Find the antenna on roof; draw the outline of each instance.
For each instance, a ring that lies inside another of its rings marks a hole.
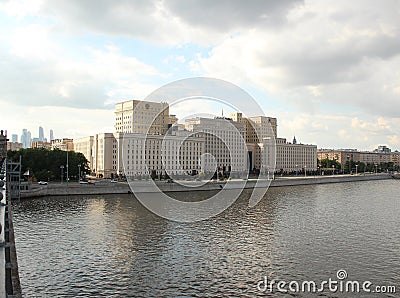
[[[224,116],[223,111],[223,107],[222,110],[222,118]]]

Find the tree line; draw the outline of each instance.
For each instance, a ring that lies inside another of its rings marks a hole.
[[[21,149],[18,151],[7,151],[7,158],[12,161],[18,162],[21,155],[22,159],[22,174],[29,170],[30,176],[37,180],[46,181],[60,181],[62,176],[64,181],[66,179],[67,161],[67,153],[68,155],[68,175],[70,179],[78,180],[79,174],[79,169],[78,165],[80,165],[81,176],[90,172],[88,161],[82,153],[71,151],[63,151],[58,149],[52,150],[41,148],[29,148],[25,149]]]
[[[346,161],[343,167],[337,160],[323,159],[322,160],[318,160],[318,164],[321,169],[331,169],[332,167],[337,171],[347,173],[354,173],[357,171],[358,173],[371,172],[378,172],[397,171],[400,169],[398,165],[397,167],[393,162],[375,164],[373,163],[367,163],[350,161]]]

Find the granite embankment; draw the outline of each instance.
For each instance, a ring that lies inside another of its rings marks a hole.
[[[132,192],[128,183],[124,182],[116,183],[100,182],[95,184],[86,184],[70,183],[66,184],[52,183],[42,186],[36,185],[30,190],[21,191],[21,198],[27,198],[47,196],[85,195],[118,194],[126,194]],[[373,175],[348,175],[326,176],[292,177],[282,177],[257,184],[257,180],[248,180],[245,185],[244,188],[265,187],[270,183],[270,187],[276,187],[306,185],[333,183],[353,182],[362,181],[379,180],[392,179],[391,175],[385,174],[381,174]],[[156,183],[158,188],[163,191],[169,192],[184,191],[196,191],[219,190],[224,187],[231,188],[242,188],[245,182],[242,180],[232,180],[227,184],[219,181],[209,182],[199,187],[185,187],[176,182],[170,183],[163,181]],[[151,187],[149,181],[136,181],[131,184],[135,191],[140,192],[155,192],[155,188]],[[186,181],[185,183],[191,183]]]

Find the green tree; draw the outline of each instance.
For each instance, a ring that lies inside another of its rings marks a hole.
[[[67,153],[68,155],[68,161],[69,175],[70,179],[78,179],[78,174],[79,170],[78,165],[81,165],[81,173],[89,173],[88,161],[83,154],[72,151],[63,151],[56,149],[57,150],[52,150],[41,148],[29,148],[27,149],[22,149],[18,151],[8,151],[7,156],[10,159],[14,161],[19,161],[19,157],[22,156],[22,171],[24,172],[30,170],[35,178],[39,180],[49,181],[54,180],[61,180],[61,171],[60,166],[64,166],[64,180],[66,177]]]

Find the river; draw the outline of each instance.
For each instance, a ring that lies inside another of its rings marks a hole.
[[[347,274],[346,280],[369,281],[374,285],[395,286],[400,293],[400,180],[376,181],[270,188],[261,202],[253,208],[247,207],[250,190],[246,190],[234,205],[218,216],[209,220],[187,224],[177,223],[160,218],[147,210],[131,195],[123,195],[52,197],[24,200],[14,206],[14,223],[21,285],[24,297],[246,297],[283,295],[261,289],[259,282],[266,279],[281,281],[315,281],[319,283],[330,278],[337,279],[337,270],[345,270]],[[297,294],[306,297],[312,296],[333,297],[349,295],[326,290],[322,293],[316,294],[307,293]],[[178,195],[189,197],[203,196],[205,192],[192,192]],[[398,293],[381,295],[381,297],[397,297]]]

